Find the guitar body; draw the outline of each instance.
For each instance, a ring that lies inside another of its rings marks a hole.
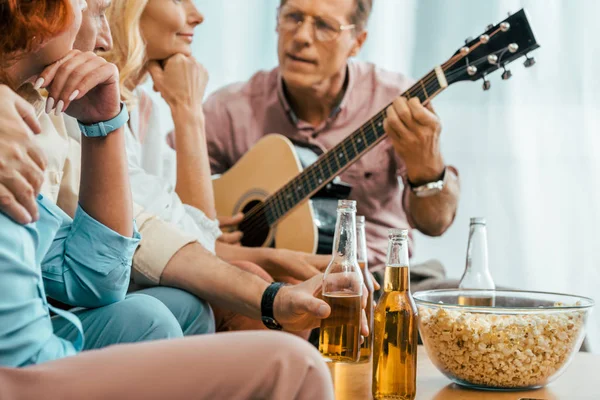
[[[228,171],[213,181],[217,215],[234,215],[239,212],[247,214],[250,209],[260,203],[302,172],[302,167],[295,151],[294,146],[289,140],[283,136],[274,134],[265,136],[258,142]],[[269,228],[265,220],[264,224],[263,237],[242,239],[242,245],[254,247],[261,246],[270,246],[312,253],[316,251],[318,240],[318,230],[314,223],[314,215],[311,201],[307,201],[297,206],[275,225]]]

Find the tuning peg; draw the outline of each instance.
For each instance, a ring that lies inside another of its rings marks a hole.
[[[484,44],[488,43],[490,39],[490,36],[485,34],[483,35],[481,35],[480,38],[479,37],[481,43]]]
[[[524,62],[524,66],[527,68],[532,67],[536,62],[535,58],[531,57],[530,58],[527,54],[526,56],[526,60]]]
[[[511,78],[512,76],[512,72],[510,70],[504,69],[504,71],[502,75],[501,76],[503,80],[507,80]]]
[[[470,76],[474,76],[477,72],[477,67],[471,65],[467,67],[467,72]]]
[[[465,39],[465,44],[467,44],[473,40],[473,37],[469,37]]]
[[[498,56],[494,54],[490,54],[487,59],[489,63],[493,65],[497,63],[498,61]]]
[[[503,22],[500,24],[500,28],[502,32],[507,32],[510,28],[510,24],[507,22]]]
[[[485,75],[483,78],[483,84],[482,86],[484,91],[488,91],[489,90],[491,86],[491,82],[485,78]]]
[[[517,43],[512,43],[508,45],[508,51],[511,53],[516,53],[518,51],[519,47]]]
[[[486,31],[489,30],[493,29],[494,25],[495,24],[489,24],[488,26],[487,24]]]

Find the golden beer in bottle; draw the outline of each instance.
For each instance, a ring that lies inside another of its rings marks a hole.
[[[360,362],[367,362],[371,359],[372,351],[373,325],[374,306],[373,302],[374,286],[371,275],[368,269],[368,262],[365,227],[365,216],[356,216],[357,236],[357,257],[359,266],[363,275],[363,279],[368,292],[367,305],[365,309],[369,331],[369,335],[365,337],[360,349]]]
[[[418,315],[415,303],[410,293],[409,274],[408,241],[408,230],[391,229],[389,233],[388,258],[385,271],[384,286],[384,292],[376,307],[374,317],[373,372],[372,392],[375,399],[414,399],[416,394],[417,351],[418,339]]]
[[[337,211],[337,219],[331,261],[323,277],[323,298],[331,307],[331,315],[321,321],[320,331],[319,350],[327,361],[342,362],[358,362],[360,353],[360,332],[362,311],[361,302],[363,286],[363,278],[357,261],[356,240],[356,201],[339,200]]]

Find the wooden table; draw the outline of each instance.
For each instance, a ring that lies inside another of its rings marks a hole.
[[[600,400],[600,356],[593,355],[586,353],[578,353],[570,366],[557,380],[546,387],[538,390],[522,392],[503,392],[470,390],[454,384],[436,369],[429,359],[424,348],[419,345],[417,384],[417,400],[483,400],[494,399],[517,400],[521,399],[550,400]],[[372,400],[371,385],[372,363],[362,364],[330,364],[329,368],[333,377],[336,394],[336,400]]]

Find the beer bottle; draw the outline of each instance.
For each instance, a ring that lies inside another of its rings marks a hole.
[[[390,229],[389,234],[389,240],[387,260],[384,282],[384,292],[376,307],[374,318],[373,373],[372,391],[375,399],[414,399],[416,394],[417,351],[418,339],[418,315],[416,306],[410,292],[409,277],[408,230]]]
[[[363,286],[363,276],[357,261],[356,234],[356,201],[340,200],[338,203],[336,227],[332,252],[332,258],[324,274],[322,292],[324,300],[331,306],[331,313],[329,317],[321,321],[320,331],[319,350],[326,360],[340,362],[358,362],[360,352],[360,331],[362,312],[361,302]]]

